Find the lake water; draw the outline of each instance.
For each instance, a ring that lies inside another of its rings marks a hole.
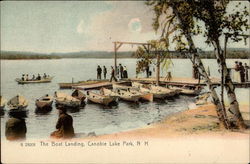
[[[53,95],[55,91],[59,91],[58,83],[63,82],[71,82],[73,77],[74,82],[91,79],[96,79],[96,71],[97,65],[103,66],[104,64],[108,69],[107,79],[110,77],[110,67],[115,62],[111,59],[59,59],[57,60],[1,60],[1,95],[3,96],[8,100],[18,93],[22,95],[28,99],[29,103],[28,107],[29,111],[26,119],[27,131],[26,138],[48,138],[51,132],[55,131],[55,127],[58,117],[58,112],[54,106],[51,112],[42,115],[35,113],[35,100],[43,95],[48,94]],[[133,104],[120,101],[118,106],[107,109],[102,106],[94,104],[86,104],[85,107],[77,111],[69,111],[69,114],[73,116],[75,132],[79,134],[94,132],[98,135],[118,132],[142,127],[148,124],[159,121],[163,118],[172,113],[175,113],[187,109],[189,104],[194,103],[194,97],[181,96],[175,99],[157,102]],[[192,66],[190,60],[186,59],[173,59],[173,65],[170,69],[173,76],[180,77],[192,77]],[[18,85],[14,78],[20,78],[22,74],[36,75],[39,73],[41,74],[46,73],[51,76],[55,76],[51,83]],[[129,77],[135,77],[135,71],[136,59],[118,59],[118,63],[121,63],[127,67]],[[203,60],[205,66],[210,68],[211,76],[219,77],[218,69],[216,60],[212,59]],[[249,99],[249,89],[235,89],[240,103],[248,103]],[[5,127],[5,123],[9,118],[6,106],[5,110],[5,114],[1,116],[1,139],[5,139],[4,135]],[[235,60],[228,60],[228,67],[233,67]],[[73,91],[71,90],[62,90],[63,92],[70,93]],[[165,75],[165,70],[161,71],[163,77]],[[146,74],[139,74],[139,77],[144,77]],[[249,60],[239,60],[245,63]]]

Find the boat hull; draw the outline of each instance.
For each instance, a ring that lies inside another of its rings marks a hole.
[[[52,105],[53,101],[48,102],[36,101],[36,107],[39,108],[48,108],[52,107]]]
[[[24,81],[20,79],[16,79],[16,82],[18,82],[18,84],[28,84],[43,83],[48,83],[52,81],[53,77],[48,78],[39,80],[32,80]]]
[[[86,98],[87,96],[88,101],[98,104],[101,104],[107,106],[111,104],[109,103],[115,102],[116,98],[117,97],[106,95],[102,95],[105,93],[99,94],[92,92],[87,92]]]
[[[81,101],[71,96],[64,93],[55,93],[55,102],[57,107],[60,108],[77,108],[81,106]]]
[[[88,100],[94,103],[101,104],[107,106],[112,102],[115,100],[111,97],[111,98],[104,99],[106,98],[102,99],[96,99],[91,97],[87,97]]]

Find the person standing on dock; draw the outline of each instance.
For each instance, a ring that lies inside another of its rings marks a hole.
[[[239,62],[239,66],[240,78],[241,82],[245,82],[245,69],[243,65],[242,66],[242,62]]]
[[[233,78],[235,82],[240,82],[240,77],[239,70],[239,66],[238,61],[235,61],[234,71],[233,74]]]
[[[102,71],[101,67],[98,65],[97,70],[97,79],[101,79],[101,75]]]
[[[121,78],[123,78],[123,71],[124,69],[122,65],[120,63],[119,65],[120,77]]]
[[[128,78],[128,75],[126,66],[124,66],[123,74],[123,78]]]
[[[110,82],[112,82],[113,78],[116,82],[117,80],[115,76],[115,71],[113,67],[111,65],[111,75]]]
[[[245,72],[245,80],[247,83],[249,75],[247,74],[249,74],[248,69],[250,68],[247,64],[247,63],[244,64]]]
[[[104,79],[106,79],[107,70],[105,66],[103,66],[103,69]]]
[[[148,79],[149,77],[149,71],[150,67],[149,69],[149,64],[147,64],[146,69],[146,75]]]
[[[56,127],[57,130],[52,133],[51,132],[51,137],[60,138],[71,138],[75,136],[73,125],[73,119],[71,115],[70,117],[69,113],[68,115],[65,108],[60,108],[59,111],[59,117],[57,122]]]
[[[120,71],[118,66],[116,66],[116,74],[119,79],[119,73]]]

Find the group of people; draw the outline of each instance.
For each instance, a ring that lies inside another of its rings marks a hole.
[[[29,79],[29,75],[27,74],[25,75],[24,73],[21,78],[23,82],[24,81],[28,81],[41,80],[42,78],[45,79],[49,77],[49,74],[48,76],[45,72],[43,76],[43,78],[39,73],[36,78],[34,74],[31,79],[30,77]]]
[[[114,68],[115,67],[111,66],[111,74],[110,81],[114,80],[117,81],[117,80],[116,76],[117,77],[121,79],[124,78],[128,78],[127,66],[126,68],[126,66],[122,66],[122,64],[118,64],[120,65],[116,67],[116,73]],[[100,65],[98,65],[97,68],[97,79],[102,79],[102,72],[103,74],[103,78],[106,79],[107,77],[107,69],[104,65],[102,69]]]
[[[243,62],[235,61],[235,68],[234,68],[236,72],[234,79],[238,82],[244,82],[248,81],[248,71],[250,68],[247,64],[248,63],[244,63],[244,65],[241,63]]]

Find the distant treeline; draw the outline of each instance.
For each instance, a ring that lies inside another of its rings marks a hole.
[[[28,52],[8,51],[1,51],[1,59],[51,59],[72,58],[113,58],[114,56],[114,52],[102,51],[86,51],[67,53],[57,53],[45,54]],[[239,58],[246,59],[250,57],[249,55],[250,53],[249,49],[242,49],[240,48],[236,49],[232,49],[232,48],[227,50],[227,58]],[[121,52],[117,53],[118,58],[135,58],[134,51],[125,51]],[[213,51],[206,51],[204,52],[200,52],[201,58],[215,59],[215,55]],[[187,58],[187,56],[178,52],[171,52],[171,57],[174,58]]]
[[[23,52],[7,51],[1,51],[1,59],[13,60],[30,59],[57,59],[61,58],[59,56],[55,56],[46,54],[42,54],[27,52]]]

